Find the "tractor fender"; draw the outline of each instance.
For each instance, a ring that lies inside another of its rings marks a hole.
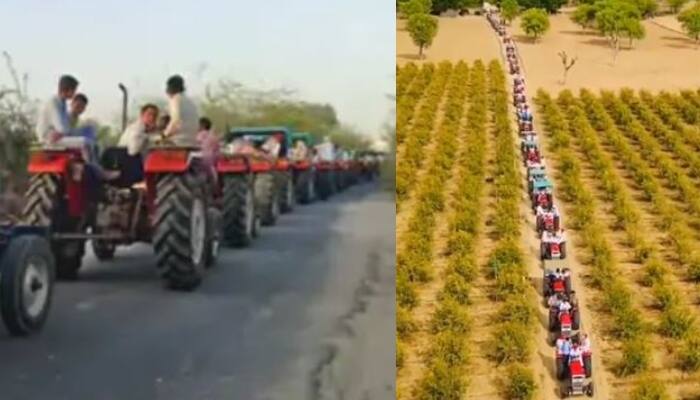
[[[250,162],[245,156],[237,155],[232,156],[228,156],[217,159],[216,169],[218,173],[245,173],[249,171]]]
[[[144,163],[144,172],[147,174],[170,173],[181,173],[188,170],[191,158],[190,155],[191,151],[186,149],[156,149],[149,152]]]

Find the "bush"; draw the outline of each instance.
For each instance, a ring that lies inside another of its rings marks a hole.
[[[490,356],[498,363],[524,362],[528,360],[530,351],[530,338],[531,330],[528,326],[515,322],[507,322],[499,325],[494,332],[490,342]]]
[[[653,258],[646,262],[644,266],[644,275],[642,279],[642,284],[648,287],[650,287],[658,283],[663,282],[663,278],[668,271],[667,267],[663,263],[662,261],[657,258]]]
[[[449,269],[454,272],[463,277],[466,281],[471,282],[476,278],[478,271],[478,267],[473,254],[462,254],[454,256],[450,260]]]
[[[524,32],[535,40],[547,31],[550,26],[547,13],[544,9],[532,8],[522,13],[521,18],[521,27]]]
[[[452,274],[447,277],[443,290],[440,294],[441,298],[449,298],[455,301],[461,305],[467,305],[469,302],[470,285],[462,276],[456,274]]]
[[[623,342],[622,351],[622,358],[618,367],[618,374],[622,376],[630,375],[644,371],[648,369],[651,361],[651,349],[649,343],[644,338],[638,337],[636,338],[627,340]]]
[[[659,329],[661,334],[665,336],[678,339],[686,335],[690,330],[695,322],[694,318],[688,310],[679,306],[672,306],[662,314]]]
[[[462,368],[452,368],[443,361],[438,359],[432,362],[428,368],[427,374],[423,378],[419,384],[415,392],[415,397],[420,400],[460,400],[467,386],[467,381],[465,380]]]
[[[630,400],[669,400],[671,399],[665,388],[663,382],[651,377],[647,376],[637,382],[630,396]]]
[[[530,326],[534,319],[535,311],[526,295],[515,295],[509,297],[500,309],[497,315],[499,320],[519,323],[525,326]]]
[[[399,369],[403,367],[405,360],[405,350],[403,342],[399,339],[397,337],[396,342],[396,367]]]
[[[495,287],[491,294],[492,298],[496,300],[505,300],[509,295],[522,294],[526,292],[528,288],[528,282],[521,273],[523,271],[511,270],[507,270],[500,273],[496,278],[496,282]]]
[[[403,307],[399,305],[396,309],[396,326],[397,336],[402,339],[408,338],[412,333],[416,331],[417,327],[416,323],[413,320],[410,313]]]
[[[690,335],[685,339],[682,347],[679,352],[680,364],[681,369],[687,372],[694,372],[700,369],[700,337],[696,334]]]
[[[442,332],[435,337],[431,348],[428,355],[431,360],[438,359],[445,362],[446,365],[450,367],[457,367],[464,364],[466,361],[468,356],[465,337],[463,334],[451,332]]]
[[[405,271],[401,269],[397,271],[396,282],[396,300],[399,305],[404,307],[411,308],[416,307],[418,300],[417,295],[414,283],[410,282]]]
[[[469,328],[469,319],[465,309],[457,302],[452,299],[447,298],[440,301],[432,321],[432,329],[433,333],[438,333],[446,331],[450,331],[456,333],[466,333]]]
[[[528,400],[533,399],[537,390],[537,385],[532,371],[524,366],[519,364],[514,364],[508,368],[506,375],[506,379],[504,383],[504,397],[511,400]]]
[[[657,303],[657,307],[663,311],[669,310],[671,308],[679,304],[679,297],[675,289],[667,285],[661,283],[657,283],[653,288],[653,292]]]

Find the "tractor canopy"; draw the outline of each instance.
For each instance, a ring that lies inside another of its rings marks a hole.
[[[540,167],[534,167],[532,168],[528,168],[528,177],[535,180],[541,180],[546,179],[546,172],[544,168]]]
[[[546,178],[541,178],[543,179],[538,179],[533,182],[533,191],[535,191],[554,188],[551,182]]]
[[[252,142],[257,147],[263,146],[261,145],[272,136],[278,137],[280,144],[280,152],[279,156],[285,158],[292,146],[292,134],[288,128],[280,126],[271,126],[269,127],[236,127],[227,132],[224,138],[226,143],[230,143],[237,138],[243,138]]]
[[[305,132],[295,132],[291,134],[291,142],[294,143],[300,140],[308,147],[306,148],[311,148],[316,144],[315,141],[314,137],[309,133]]]

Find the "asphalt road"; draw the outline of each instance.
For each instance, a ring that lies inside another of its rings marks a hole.
[[[392,399],[394,388],[394,328],[395,210],[393,199],[370,183],[352,188],[326,202],[297,207],[293,213],[282,217],[276,227],[266,228],[249,249],[223,249],[217,267],[209,273],[199,290],[190,294],[164,291],[156,274],[150,247],[134,246],[118,250],[115,261],[100,264],[90,253],[86,258],[80,282],[58,283],[50,316],[42,334],[22,340],[0,335],[0,399],[6,400],[209,399]]]

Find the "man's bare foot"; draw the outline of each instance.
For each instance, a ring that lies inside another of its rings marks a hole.
[[[103,171],[103,179],[106,181],[111,181],[115,180],[119,178],[121,174],[121,171],[113,170],[107,170]]]

